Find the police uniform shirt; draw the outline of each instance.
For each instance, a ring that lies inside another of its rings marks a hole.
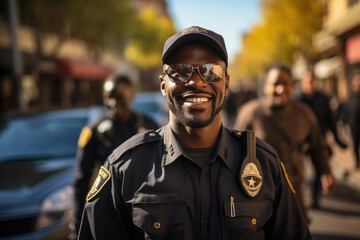
[[[110,110],[105,115],[98,118],[88,124],[83,130],[81,135],[88,133],[87,136],[83,136],[83,142],[79,141],[79,147],[77,153],[77,166],[74,178],[75,198],[76,199],[75,203],[74,216],[77,221],[80,222],[83,209],[85,202],[86,195],[89,189],[89,185],[91,185],[91,179],[93,175],[93,169],[103,164],[106,159],[114,149],[128,139],[142,130],[151,129],[157,129],[159,126],[151,119],[143,115],[136,114],[134,113],[129,121],[125,123],[119,121],[114,113]]]
[[[206,165],[202,168],[184,156],[182,149],[171,129],[169,124],[156,131],[148,131],[134,136],[115,150],[109,157],[100,171],[97,179],[88,195],[80,230],[79,239],[233,239],[269,239],[310,239],[310,233],[294,195],[285,179],[284,173],[275,150],[261,140],[257,138],[256,150],[257,158],[260,162],[263,174],[263,185],[257,196],[250,198],[243,191],[238,181],[242,161],[240,149],[240,133],[222,127],[215,149],[214,153]]]

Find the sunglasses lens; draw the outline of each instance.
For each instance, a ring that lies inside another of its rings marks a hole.
[[[210,64],[204,64],[199,66],[199,72],[204,81],[211,82],[216,82],[221,80],[223,73],[223,69],[220,65]]]
[[[173,81],[178,82],[185,82],[189,80],[193,73],[193,66],[189,64],[172,64],[174,65],[169,65],[165,70],[165,72]],[[203,64],[198,66],[198,72],[203,80],[207,82],[216,82],[221,80],[223,73],[223,69],[220,65],[212,64]]]
[[[173,65],[169,65],[167,69],[165,71],[166,74],[172,78],[170,79],[172,79],[177,82],[185,82],[191,77],[193,69],[192,70],[192,65],[188,64],[175,64]]]

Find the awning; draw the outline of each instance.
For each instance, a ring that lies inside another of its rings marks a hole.
[[[65,77],[69,77],[77,79],[86,79],[91,80],[104,79],[115,72],[113,71],[115,70],[103,64],[91,61],[82,60],[78,60],[63,58],[54,58],[54,69],[53,74],[56,76]]]

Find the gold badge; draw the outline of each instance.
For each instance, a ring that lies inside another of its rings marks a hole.
[[[243,152],[244,158],[241,169],[239,173],[239,181],[244,191],[248,197],[252,198],[258,195],[262,186],[263,182],[263,176],[261,166],[259,161],[256,157],[256,141],[255,132],[249,130],[243,132],[239,135],[242,139],[241,150]]]
[[[262,185],[262,177],[257,167],[254,163],[251,162],[246,164],[241,176],[242,185],[248,194],[249,196],[253,197],[257,195]]]
[[[296,192],[292,184],[291,183],[287,173],[284,165],[282,161],[281,163],[282,169],[285,177],[290,187],[290,188],[295,195]]]
[[[110,178],[111,176],[110,172],[105,168],[102,165],[97,176],[86,198],[86,202],[90,200],[100,192],[100,191]]]
[[[84,127],[81,132],[78,140],[78,147],[82,148],[86,146],[86,145],[89,141],[92,135],[92,132],[90,128],[88,127]]]

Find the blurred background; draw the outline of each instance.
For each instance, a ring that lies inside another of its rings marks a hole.
[[[351,90],[350,75],[360,67],[360,0],[228,0],[222,1],[206,0],[61,0],[1,0],[0,5],[0,116],[4,117],[13,112],[26,112],[34,109],[55,108],[87,108],[87,112],[75,113],[67,112],[57,116],[42,116],[40,123],[29,125],[27,131],[20,127],[22,122],[1,124],[0,146],[1,150],[13,148],[18,152],[19,137],[27,134],[29,140],[35,139],[35,127],[48,128],[39,138],[44,137],[55,128],[51,122],[53,118],[64,127],[73,129],[73,145],[69,144],[69,171],[66,176],[68,180],[57,187],[47,187],[46,193],[33,203],[32,208],[10,200],[0,202],[0,238],[23,239],[61,238],[56,229],[65,228],[71,206],[68,201],[75,158],[76,142],[82,126],[103,112],[102,108],[94,107],[102,104],[103,85],[106,79],[115,74],[128,74],[133,81],[136,92],[134,107],[145,113],[150,111],[149,101],[156,100],[156,104],[162,105],[164,99],[159,96],[159,82],[158,77],[161,73],[161,57],[163,45],[167,38],[181,29],[195,25],[211,29],[224,36],[229,56],[230,91],[225,108],[224,124],[231,127],[233,119],[244,102],[262,95],[261,85],[265,69],[274,62],[283,62],[291,67],[295,81],[299,80],[308,67],[312,67],[318,79],[318,88],[331,98],[331,108],[335,111],[347,100]],[[311,229],[315,239],[360,239],[360,185],[360,173],[352,174],[353,180],[348,177],[353,168],[353,157],[349,151],[337,149],[335,145],[333,167],[340,184],[334,199],[329,201],[327,207],[334,210],[326,212],[313,211]],[[20,198],[31,202],[25,190],[41,181],[37,171],[36,181],[30,183],[30,177],[24,177],[23,172],[32,168],[22,165],[0,165],[0,199],[9,199],[14,189],[23,191]],[[160,105],[161,117],[154,115],[155,120],[160,124],[166,123],[163,116],[167,109]],[[0,158],[0,163],[20,158],[3,154]],[[70,124],[76,116],[80,120],[77,126],[66,125],[66,118]],[[70,137],[61,135],[61,131],[56,133],[59,143]],[[31,152],[22,152],[22,160],[30,158]],[[55,171],[53,165],[35,169]],[[15,134],[12,143],[4,132]],[[157,93],[157,98],[145,93]],[[9,184],[15,178],[19,179],[17,183]],[[16,211],[10,212],[10,202]],[[22,186],[20,178],[27,183]],[[7,130],[11,125],[15,130]],[[35,231],[37,235],[28,234]],[[41,187],[36,191],[43,192]]]
[[[52,0],[0,1],[0,113],[16,108],[24,109],[35,106],[58,106],[68,107],[98,103],[101,98],[101,86],[107,76],[116,72],[126,73],[135,78],[137,91],[153,91],[158,89],[158,76],[160,72],[160,60],[163,44],[167,37],[179,30],[194,25],[212,29],[223,35],[227,44],[231,63],[229,67],[232,88],[234,92],[240,88],[257,90],[266,67],[275,62],[282,62],[291,65],[295,79],[299,78],[308,66],[313,66],[320,81],[320,88],[338,103],[346,100],[349,90],[349,73],[360,66],[359,0],[306,0],[302,1],[280,0],[233,0],[222,2],[211,0],[207,1],[145,0],[106,0],[102,1],[90,0],[85,4],[81,1],[58,1]]]

